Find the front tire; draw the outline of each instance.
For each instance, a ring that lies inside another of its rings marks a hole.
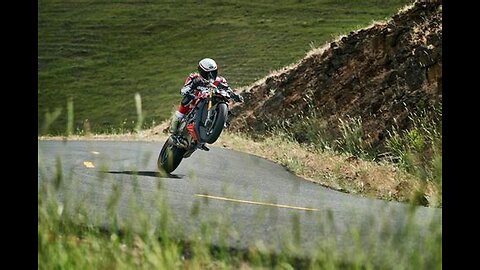
[[[157,162],[157,166],[160,171],[164,171],[169,174],[177,168],[182,160],[183,156],[186,151],[185,149],[179,148],[172,143],[169,137],[164,144],[158,158]]]
[[[201,129],[201,133],[203,141],[210,144],[214,143],[218,138],[223,130],[224,127],[227,119],[228,112],[228,108],[226,104],[224,103],[218,103],[216,106],[214,113],[212,127],[208,130],[204,128]],[[205,105],[204,109],[205,111],[205,117],[206,118],[207,112],[208,112]],[[203,122],[206,120],[206,119],[204,119],[203,118]]]

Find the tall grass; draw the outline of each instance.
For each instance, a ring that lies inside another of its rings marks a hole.
[[[234,245],[239,239],[249,235],[241,235],[228,216],[235,216],[235,207],[225,208],[220,212],[207,211],[209,203],[208,199],[193,202],[189,212],[191,220],[199,220],[193,231],[184,229],[183,222],[178,220],[167,202],[167,192],[159,178],[155,190],[146,192],[139,188],[139,174],[135,167],[131,168],[132,177],[118,177],[108,173],[108,164],[101,162],[96,177],[84,179],[63,164],[62,156],[56,156],[54,162],[45,158],[39,146],[38,213],[38,269],[216,269],[249,268],[312,269],[393,269],[441,269],[442,258],[441,245],[442,237],[441,224],[432,218],[428,235],[416,229],[413,223],[414,208],[406,213],[407,221],[400,230],[394,231],[388,226],[380,226],[378,231],[373,224],[368,225],[369,237],[367,241],[359,238],[363,228],[351,227],[351,239],[337,244],[335,218],[330,209],[318,216],[318,241],[313,249],[302,252],[302,221],[298,213],[293,213],[281,236],[282,243],[279,249],[257,241],[245,248]],[[271,216],[263,209],[258,209],[255,226],[262,226]],[[139,119],[142,114],[140,97],[136,96]],[[73,103],[69,112],[68,119],[73,119]],[[391,212],[379,219],[388,220]],[[138,160],[145,163],[150,159],[145,157]],[[385,243],[385,246],[378,247],[379,242]],[[351,245],[353,250],[343,249]],[[158,176],[166,175],[160,171]]]
[[[409,129],[401,130],[397,123],[387,130],[387,135],[381,146],[375,148],[370,144],[369,135],[365,133],[361,117],[354,117],[338,118],[339,127],[335,130],[328,126],[326,118],[314,107],[307,109],[305,113],[298,114],[288,119],[277,121],[267,125],[266,132],[267,136],[282,138],[286,141],[295,141],[314,152],[329,152],[333,151],[340,154],[375,162],[387,162],[394,165],[412,175],[418,180],[409,184],[416,186],[416,190],[412,195],[411,201],[426,206],[430,200],[430,205],[441,206],[442,198],[442,104],[426,108],[416,108],[409,112],[407,125]],[[301,167],[299,161],[293,160],[287,164],[293,168]],[[433,198],[426,198],[426,193],[433,194]],[[257,135],[254,139],[259,139],[262,135]]]
[[[442,182],[442,108],[441,104],[432,108],[428,108],[422,109],[416,112],[410,112],[409,119],[411,123],[411,128],[407,130],[401,130],[396,126],[388,133],[388,137],[386,141],[386,147],[397,161],[399,165],[407,171],[417,176],[423,182],[421,186],[422,188],[427,181],[435,185],[438,196],[439,203],[441,206]],[[425,191],[419,190],[420,194]]]
[[[221,214],[208,211],[209,201],[202,199],[191,205],[190,219],[199,221],[193,231],[183,229],[183,221],[176,219],[166,199],[168,195],[162,184],[157,185],[155,190],[147,192],[135,187],[139,179],[135,172],[131,177],[115,178],[107,174],[99,174],[97,179],[92,179],[95,188],[81,187],[81,179],[62,168],[62,160],[58,157],[53,173],[42,173],[39,179],[38,198],[38,269],[249,269],[412,269],[442,269],[442,229],[436,219],[432,219],[426,233],[414,226],[414,208],[407,212],[404,224],[398,231],[393,231],[388,222],[384,225],[371,223],[364,228],[350,228],[350,237],[339,242],[335,237],[336,230],[335,215],[329,209],[318,215],[318,242],[307,252],[301,252],[302,219],[298,213],[292,213],[290,221],[283,225],[284,233],[278,238],[283,239],[280,250],[267,245],[262,241],[257,241],[246,248],[233,245],[238,239],[249,236],[241,234],[227,216],[235,216],[235,207],[225,207]],[[260,226],[270,219],[269,211],[260,209],[256,216],[257,222],[255,226]],[[393,213],[375,213],[375,219],[388,221]],[[365,228],[370,236],[362,239],[360,235]],[[39,165],[48,163],[42,158]]]
[[[344,119],[338,117],[338,131],[333,130],[328,126],[326,118],[316,108],[311,108],[305,113],[298,114],[287,120],[281,120],[267,127],[267,133],[271,136],[285,136],[307,146],[313,147],[318,150],[331,150],[352,155],[361,158],[372,160],[375,156],[373,149],[366,139],[367,137],[363,129],[361,117],[354,117],[348,116]]]
[[[362,121],[361,117],[352,117],[348,116],[348,119],[344,120],[339,118],[340,125],[339,126],[341,133],[341,137],[335,140],[336,144],[338,150],[342,152],[346,153],[362,158],[370,158],[375,155],[370,145],[365,139],[366,135],[364,133],[362,125]]]
[[[135,96],[135,101],[137,116],[137,123],[135,129],[136,132],[140,132],[142,128],[142,126],[144,119],[144,113],[142,110],[142,104],[141,95],[138,93],[136,93]]]

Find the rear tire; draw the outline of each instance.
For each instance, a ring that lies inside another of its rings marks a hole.
[[[164,171],[169,174],[177,168],[182,160],[185,153],[187,149],[179,148],[173,144],[169,138],[164,144],[158,158],[157,162],[157,166],[160,171]]]

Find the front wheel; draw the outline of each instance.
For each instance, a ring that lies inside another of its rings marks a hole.
[[[202,137],[206,143],[212,144],[213,143],[217,140],[221,133],[225,125],[227,118],[228,112],[228,108],[226,104],[224,103],[218,103],[214,111],[212,111],[212,117],[211,115],[212,124],[202,132]]]
[[[158,158],[157,162],[157,166],[160,171],[164,171],[169,174],[177,168],[182,160],[186,150],[182,148],[179,148],[173,144],[169,137],[163,146]]]

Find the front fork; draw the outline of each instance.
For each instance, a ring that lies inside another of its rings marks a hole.
[[[213,91],[211,88],[210,90],[208,103],[207,110],[207,118],[204,124],[204,126],[208,129],[211,124],[212,120],[211,119],[211,110],[210,110],[212,106]]]
[[[209,129],[210,125],[212,124],[211,115],[211,111],[209,110],[207,114],[207,118],[204,124],[205,128]]]

